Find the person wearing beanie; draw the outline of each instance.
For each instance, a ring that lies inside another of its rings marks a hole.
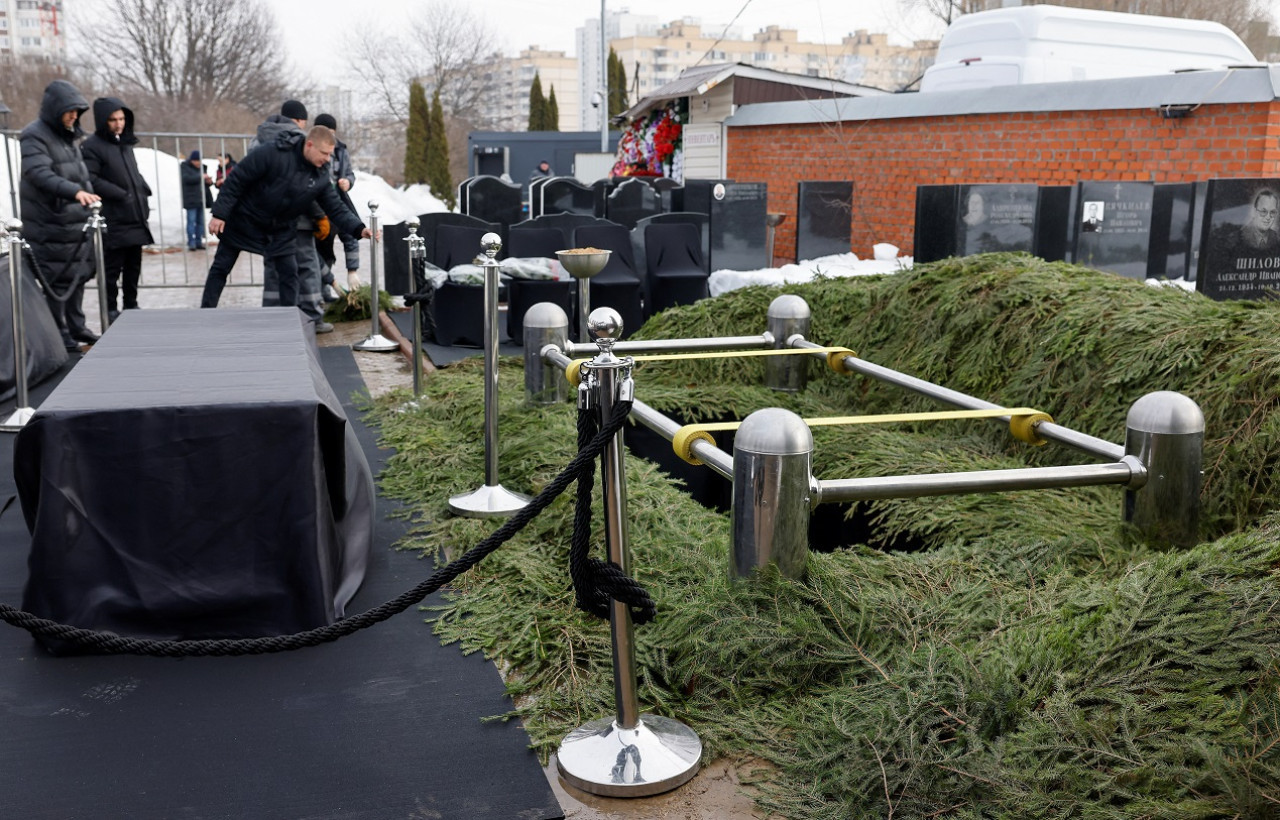
[[[296,122],[301,127],[305,127],[306,123],[309,119],[307,110],[304,104],[296,100],[287,100],[282,105],[280,112],[281,115]]]
[[[322,213],[340,230],[363,238],[373,235],[356,214],[345,205],[329,181],[329,162],[336,140],[332,130],[317,125],[306,132],[281,132],[274,142],[253,148],[229,175],[215,204],[209,230],[221,238],[205,283],[201,307],[216,308],[227,279],[241,252],[260,253],[277,274],[278,305],[303,307],[299,304],[298,232],[294,223],[318,203]],[[308,242],[311,252],[314,257],[314,244]]]
[[[359,276],[360,259],[358,239],[348,234],[330,231],[324,238],[317,236],[315,243],[320,260],[323,297],[325,302],[337,301],[338,295],[332,268],[336,261],[335,247],[335,233],[343,245],[347,278],[347,289],[356,290],[362,285]],[[331,179],[340,196],[351,210],[356,211],[348,193],[356,181],[347,145],[337,138],[330,164]],[[325,126],[336,132],[337,128],[336,120],[331,114],[323,113],[316,116],[314,124]]]
[[[200,150],[192,150],[185,161],[180,161],[180,178],[182,194],[182,205],[186,214],[186,235],[188,251],[205,249],[205,212],[213,201],[212,178],[205,172]]]
[[[21,154],[20,209],[23,225],[23,238],[31,245],[31,252],[47,278],[46,301],[68,351],[79,351],[77,342],[92,343],[98,338],[86,327],[82,304],[84,284],[95,274],[90,245],[83,229],[90,214],[88,206],[101,200],[95,191],[77,142],[83,135],[79,118],[90,106],[76,87],[64,80],[54,80],[46,87],[37,119],[25,126],[20,134]]]
[[[123,309],[137,309],[138,288],[141,272],[143,246],[154,242],[148,224],[150,210],[148,199],[152,192],[140,172],[134,151],[138,139],[134,134],[134,114],[117,97],[100,97],[93,102],[93,111],[96,130],[80,147],[95,190],[102,198],[101,214],[108,227],[103,239],[105,271],[109,306],[108,319],[113,322],[120,309],[117,298],[123,277]]]

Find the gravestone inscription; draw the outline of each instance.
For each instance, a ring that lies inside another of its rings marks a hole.
[[[1280,287],[1280,179],[1213,179],[1208,183],[1196,289],[1207,296],[1218,300],[1275,298]]]
[[[1129,182],[1086,181],[1078,183],[1077,222],[1074,259],[1076,264],[1118,274],[1133,279],[1144,280],[1147,276],[1154,193],[1154,183]]]
[[[981,253],[1018,251],[1033,252],[1034,232],[1038,187],[1033,184],[972,184],[958,186],[958,212],[956,230],[956,254],[963,256]]]

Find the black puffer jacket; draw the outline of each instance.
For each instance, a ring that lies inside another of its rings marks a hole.
[[[103,198],[102,214],[108,224],[104,242],[107,248],[130,247],[151,244],[153,240],[147,222],[149,215],[148,198],[152,192],[139,171],[133,148],[138,141],[134,133],[134,114],[118,98],[104,97],[94,100],[93,111],[96,130],[83,144],[81,148],[95,192]],[[125,118],[124,130],[119,136],[113,135],[107,127],[107,118],[116,110],[122,110]]]
[[[206,175],[203,164],[193,165],[190,158],[179,162],[180,179],[183,208],[189,210],[206,208],[210,207],[214,199],[212,184],[205,181]]]
[[[19,187],[24,236],[35,248],[43,265],[62,264],[73,258],[88,257],[82,229],[91,212],[76,201],[75,196],[80,190],[94,192],[88,171],[76,141],[83,135],[78,116],[71,130],[62,127],[61,116],[71,109],[81,114],[90,107],[78,90],[68,81],[54,80],[45,90],[39,118],[26,126],[20,134],[22,154],[22,175]]]
[[[272,256],[293,252],[296,237],[295,220],[307,212],[313,203],[318,203],[338,231],[358,237],[365,227],[357,215],[342,202],[330,180],[328,162],[318,168],[303,157],[305,135],[298,131],[279,133],[274,143],[263,145],[251,150],[227,179],[212,209],[212,216],[227,223],[223,237],[241,250]]]

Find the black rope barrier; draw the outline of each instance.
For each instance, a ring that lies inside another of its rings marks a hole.
[[[103,654],[126,654],[163,657],[256,655],[288,651],[330,642],[372,626],[406,610],[477,564],[517,533],[556,499],[602,452],[627,419],[632,402],[622,401],[615,406],[613,416],[578,452],[565,468],[534,498],[490,535],[463,555],[405,593],[379,606],[329,625],[289,635],[231,639],[165,640],[126,637],[113,633],[85,629],[55,622],[5,604],[0,604],[0,620],[27,631],[37,638],[65,642]]]
[[[594,486],[594,460],[584,465],[578,481],[574,523],[571,545],[569,566],[578,608],[606,620],[610,618],[611,601],[616,600],[629,606],[633,623],[642,624],[652,621],[656,614],[656,606],[644,587],[627,575],[617,563],[589,557],[591,524],[591,505]],[[596,421],[592,411],[582,409],[578,417],[578,444],[580,448],[596,434]]]
[[[96,270],[90,272],[87,276],[80,274],[75,275],[64,292],[59,293],[47,275],[30,245],[23,242],[23,255],[45,294],[56,302],[64,304],[81,284],[86,283],[96,275]],[[77,259],[72,258],[65,263],[59,277],[66,272]],[[75,246],[78,254],[81,245],[88,241],[88,233],[83,233],[80,242]]]

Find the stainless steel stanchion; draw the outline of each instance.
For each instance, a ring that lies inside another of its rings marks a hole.
[[[735,580],[749,577],[753,572],[769,563],[774,563],[784,577],[798,579],[804,577],[809,549],[808,532],[813,499],[811,463],[814,446],[812,432],[801,417],[786,409],[768,408],[753,412],[744,419],[735,436],[731,511],[732,529],[732,548],[730,577]]]
[[[381,240],[378,213],[379,203],[371,200],[368,204],[370,210],[369,227],[372,234],[370,241],[370,269],[371,335],[364,340],[353,345],[354,350],[378,352],[387,352],[399,349],[399,345],[381,335],[379,303],[381,286],[380,278],[381,258]]]
[[[693,730],[676,719],[640,714],[637,699],[632,618],[627,604],[612,600],[610,616],[617,715],[589,722],[569,733],[558,748],[557,765],[561,776],[572,785],[589,793],[613,797],[646,797],[668,791],[685,783],[697,773],[703,744]],[[623,328],[618,312],[602,307],[590,314],[589,329],[599,342],[599,356],[584,365],[578,401],[596,410],[602,419],[611,417],[616,402],[632,397],[631,358],[617,359],[610,350]],[[620,429],[601,456],[606,535],[609,559],[629,575],[630,567],[626,505],[623,434]]]
[[[774,256],[775,234],[776,228],[782,224],[786,218],[786,213],[766,213],[766,258],[768,267],[774,267]]]
[[[413,392],[415,399],[421,396],[422,366],[422,309],[421,302],[415,299],[412,306],[412,346]],[[417,232],[421,223],[415,216],[406,221],[410,234],[405,240],[408,245],[408,256],[411,286],[418,286],[416,275],[419,260],[425,260],[426,256],[425,240]]]
[[[811,322],[811,312],[809,306],[800,296],[788,294],[775,298],[769,306],[767,313],[767,331],[773,338],[773,349],[788,349],[792,346],[790,340],[797,335],[803,337],[808,334]],[[768,388],[782,392],[799,392],[806,387],[811,360],[804,356],[770,356],[765,359],[765,383]]]
[[[108,229],[105,218],[101,214],[102,203],[98,201],[90,204],[91,215],[83,230],[92,232],[92,238],[96,275],[95,280],[98,293],[98,300],[100,312],[100,331],[105,333],[110,324],[110,304],[106,278],[103,235]]]
[[[1205,424],[1203,414],[1196,402],[1183,394],[1170,391],[1158,391],[1139,398],[1129,409],[1126,425],[1125,453],[1129,456],[1136,456],[1146,468],[1147,482],[1145,486],[1125,490],[1124,518],[1139,528],[1148,539],[1168,545],[1186,547],[1198,543],[1203,447]]]
[[[485,233],[481,240],[486,256],[484,263],[484,349],[485,371],[484,412],[485,485],[473,491],[451,497],[449,503],[451,511],[462,517],[507,517],[527,505],[530,497],[504,489],[498,481],[498,311],[499,265],[495,258],[502,245],[500,236],[495,233]]]
[[[15,219],[7,223],[9,250],[9,274],[11,289],[11,300],[15,385],[15,410],[0,426],[0,431],[15,432],[21,430],[34,414],[34,409],[29,404],[26,364],[27,360],[21,291],[23,241],[21,237],[22,223]]]
[[[606,266],[611,255],[611,250],[601,250],[585,253],[577,249],[556,252],[563,268],[578,281],[578,339],[585,344],[590,338],[588,327],[590,308],[590,287],[589,280]]]
[[[526,398],[531,405],[547,405],[563,403],[567,397],[568,383],[562,368],[558,367],[542,353],[549,345],[558,351],[562,351],[567,342],[568,318],[565,312],[559,305],[549,302],[542,302],[534,305],[526,312],[523,324],[523,339]]]

